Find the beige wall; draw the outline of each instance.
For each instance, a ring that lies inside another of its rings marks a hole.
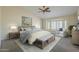
[[[0,7],[0,48],[1,46],[1,39],[2,41],[1,34],[1,26],[2,28],[1,24],[2,16],[1,18],[2,14],[2,11],[1,13],[2,7]]]
[[[9,28],[11,24],[13,24],[19,26],[21,25],[22,18],[20,17],[25,16],[27,17],[28,16],[32,17],[32,25],[37,27],[38,29],[40,26],[40,19],[36,17],[34,17],[36,16],[30,13],[30,12],[26,10],[21,7],[3,7],[2,12],[2,19],[3,17],[2,22],[2,26],[3,24],[2,29],[2,38],[4,39],[8,36],[6,36],[10,30]]]
[[[43,19],[44,22],[47,22],[44,20],[48,20],[53,19],[51,20],[56,19],[63,20],[67,20],[67,27],[70,25],[75,25],[77,22],[77,15],[72,15],[74,16],[67,16],[57,17],[53,18]],[[46,23],[43,23],[43,29],[47,28],[46,27]]]
[[[78,21],[79,19],[79,8],[77,13]]]
[[[0,40],[1,38],[1,7],[0,9]]]
[[[77,16],[78,22],[79,24],[79,7],[77,11]]]

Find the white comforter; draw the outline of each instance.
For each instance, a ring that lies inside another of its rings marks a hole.
[[[51,34],[52,35],[50,32],[46,31],[39,31],[32,33],[30,38],[28,40],[29,44],[33,44],[33,41],[34,43],[36,39],[46,35]]]

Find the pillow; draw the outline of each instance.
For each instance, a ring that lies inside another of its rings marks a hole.
[[[30,28],[23,28],[27,31],[31,31],[33,29],[29,27]]]
[[[40,31],[42,30],[38,28],[33,28],[32,30],[33,32]]]
[[[18,29],[20,31],[25,31],[25,29],[23,27],[19,26]]]
[[[17,29],[20,31],[24,31],[28,30],[29,31],[33,29],[29,27],[30,28],[26,28],[20,27]]]

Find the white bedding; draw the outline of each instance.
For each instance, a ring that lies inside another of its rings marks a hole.
[[[47,34],[52,35],[50,32],[46,31],[38,31],[33,33],[32,33],[30,38],[28,40],[29,44],[33,44],[33,41],[34,43],[36,39],[41,37],[44,36],[49,35]]]

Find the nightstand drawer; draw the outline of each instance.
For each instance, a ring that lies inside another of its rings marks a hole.
[[[20,33],[18,32],[14,32],[12,33],[13,32],[9,33],[9,39],[16,39],[20,37]]]

